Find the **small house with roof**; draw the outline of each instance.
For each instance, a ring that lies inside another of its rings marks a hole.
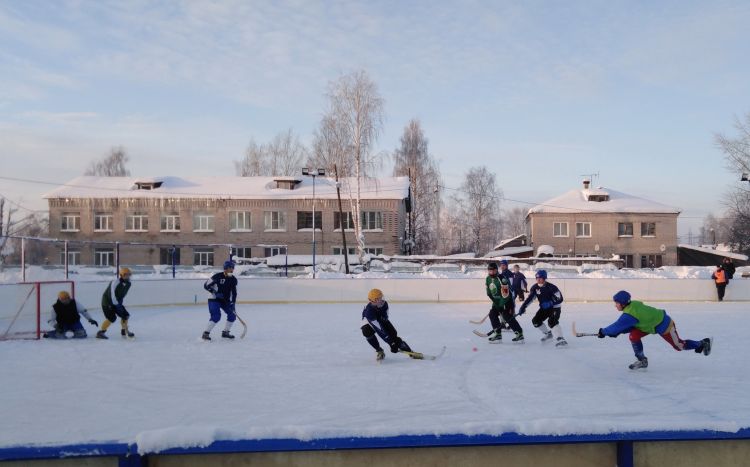
[[[616,255],[623,261],[623,267],[643,268],[677,264],[677,219],[680,209],[603,187],[592,188],[586,179],[582,188],[569,191],[557,197],[548,200],[530,209],[527,216],[532,245],[548,245],[554,248],[554,257],[587,257],[594,256],[610,258]]]

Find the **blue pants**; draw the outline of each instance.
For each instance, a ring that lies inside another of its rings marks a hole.
[[[62,325],[62,329],[61,332],[54,331],[49,331],[46,335],[47,338],[66,339],[65,333],[69,331],[74,333],[74,338],[86,338],[87,334],[80,321],[70,324]]]
[[[209,300],[208,304],[210,315],[210,321],[217,323],[219,322],[221,315],[221,309],[227,314],[227,321],[232,322],[236,321],[236,315],[234,309],[234,305],[224,301],[214,300]]]

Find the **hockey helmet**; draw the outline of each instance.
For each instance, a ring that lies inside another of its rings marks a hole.
[[[507,265],[509,264],[508,261],[506,259],[502,259],[499,263],[501,265],[509,266]]]
[[[223,263],[223,269],[225,270],[230,269],[234,269],[235,265],[234,261],[228,260]]]
[[[630,303],[631,301],[631,294],[624,290],[621,290],[616,293],[613,297],[613,301],[620,304],[624,306]]]
[[[131,275],[132,274],[130,269],[127,267],[120,267],[119,272],[119,277],[125,279],[125,278],[129,278]]]
[[[58,293],[58,298],[59,300],[64,302],[70,300],[71,298],[69,291],[63,290]]]
[[[374,288],[368,292],[368,299],[369,301],[374,302],[382,299],[383,297],[383,293],[380,289]]]
[[[487,269],[490,270],[498,270],[498,266],[497,263],[493,262],[491,262],[487,265]]]
[[[541,278],[545,280],[547,279],[547,273],[545,270],[541,269],[537,271],[535,275],[535,278]]]

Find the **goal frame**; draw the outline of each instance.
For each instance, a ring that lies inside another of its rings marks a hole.
[[[32,337],[15,337],[11,329],[14,323],[31,297],[28,297],[15,312],[15,316],[6,329],[0,329],[0,341],[11,340],[39,340],[41,337],[41,319],[43,303],[41,302],[42,298],[42,286],[61,284],[68,284],[70,289],[71,298],[75,299],[75,281],[71,280],[52,280],[50,281],[29,281],[1,284],[8,286],[33,286],[28,295],[34,295],[33,302],[35,313],[35,329]],[[29,334],[32,332],[23,332],[19,334]]]

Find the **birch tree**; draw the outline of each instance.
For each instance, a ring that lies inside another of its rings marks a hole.
[[[242,159],[234,162],[237,175],[242,176],[289,176],[298,175],[307,154],[307,149],[291,128],[283,132],[278,133],[269,143],[259,144],[252,138]]]
[[[465,221],[468,225],[470,237],[467,244],[476,252],[481,255],[490,250],[499,239],[499,210],[502,193],[497,186],[495,173],[490,172],[486,166],[471,167],[466,174],[461,187],[461,197],[462,209],[466,217]]]
[[[95,176],[113,177],[130,176],[130,172],[127,168],[126,165],[129,160],[129,157],[124,149],[121,145],[120,147],[113,147],[108,155],[98,161],[92,161],[87,169],[85,170],[84,175]]]
[[[394,165],[393,176],[409,176],[411,189],[411,238],[414,242],[414,254],[421,254],[432,253],[437,249],[436,240],[436,216],[440,195],[439,187],[440,181],[440,173],[436,162],[429,153],[427,140],[418,119],[412,119],[406,126],[400,141],[400,147],[394,151],[393,157]]]
[[[726,208],[726,217],[730,218],[729,223],[728,241],[737,249],[746,254],[750,253],[750,188],[746,179],[741,185],[730,190],[724,197],[723,202]],[[738,134],[734,137],[729,137],[719,134],[714,137],[718,147],[723,154],[727,167],[738,176],[742,174],[744,179],[750,178],[750,112],[748,112],[743,120],[737,119],[735,123],[735,128]]]

